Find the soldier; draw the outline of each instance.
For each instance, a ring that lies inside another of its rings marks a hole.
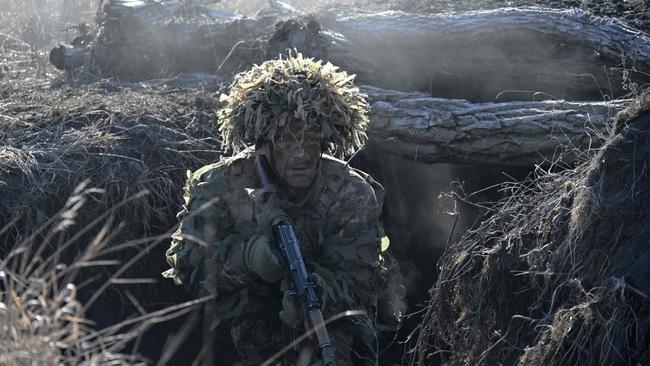
[[[218,340],[230,343],[236,351],[238,362],[248,365],[259,365],[304,332],[303,310],[295,298],[289,294],[283,261],[272,238],[268,215],[281,212],[291,219],[311,280],[316,283],[325,319],[348,310],[363,310],[365,315],[342,318],[327,325],[335,355],[311,359],[311,364],[332,364],[334,357],[337,365],[377,365],[377,344],[376,321],[378,294],[382,273],[381,246],[388,246],[379,219],[383,198],[383,188],[368,175],[329,155],[347,156],[358,150],[366,139],[368,105],[363,94],[351,84],[354,78],[330,64],[298,56],[268,61],[236,77],[227,94],[220,96],[223,106],[218,115],[224,146],[230,146],[237,155],[203,167],[188,176],[180,227],[174,236],[166,257],[172,268],[162,274],[198,294],[215,295],[211,324]],[[255,164],[258,155],[267,157],[277,189],[273,199],[262,202],[259,198],[261,183]],[[313,348],[308,341],[282,356],[279,364],[296,364],[300,351]],[[222,344],[215,349],[220,364],[227,362]]]

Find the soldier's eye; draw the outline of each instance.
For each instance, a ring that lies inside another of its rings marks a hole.
[[[303,146],[319,146],[321,142],[321,140],[319,136],[309,136],[303,140]]]
[[[300,145],[295,141],[281,141],[276,144],[278,148],[285,150],[291,150],[296,148]]]

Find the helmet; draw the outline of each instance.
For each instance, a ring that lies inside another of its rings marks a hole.
[[[297,124],[303,132],[318,130],[324,144],[329,152],[338,156],[348,155],[360,148],[367,139],[365,131],[368,123],[368,114],[369,106],[365,96],[353,84],[354,75],[350,75],[328,62],[306,58],[299,54],[267,61],[237,75],[229,88],[229,93],[220,95],[221,108],[218,113],[218,122],[224,146],[229,146],[236,152],[252,144],[273,143],[288,128],[294,129]]]

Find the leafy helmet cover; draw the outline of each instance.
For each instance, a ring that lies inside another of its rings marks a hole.
[[[220,95],[222,106],[218,113],[218,121],[224,145],[229,146],[236,152],[261,140],[276,141],[290,125],[292,131],[298,124],[304,133],[309,130],[319,129],[324,143],[328,144],[329,153],[339,156],[349,155],[360,148],[367,139],[365,131],[368,123],[367,113],[369,108],[366,98],[353,83],[355,75],[350,75],[328,62],[306,58],[299,53],[294,56],[267,61],[237,75],[229,89],[229,93]]]

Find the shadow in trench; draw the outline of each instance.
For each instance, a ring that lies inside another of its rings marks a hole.
[[[428,292],[438,277],[437,263],[448,244],[458,241],[480,216],[483,210],[469,204],[458,202],[455,210],[458,215],[449,215],[447,211],[454,211],[454,199],[444,197],[444,193],[453,191],[453,182],[460,182],[467,193],[486,189],[472,197],[472,202],[493,202],[503,197],[497,188],[484,189],[503,182],[524,179],[532,172],[532,167],[480,166],[442,164],[427,165],[418,163],[396,156],[369,150],[356,156],[350,164],[369,173],[384,186],[386,192],[382,217],[385,229],[391,241],[391,251],[400,264],[400,271],[404,279],[407,292],[406,298],[408,310],[399,331],[383,335],[380,348],[384,350],[381,359],[383,364],[389,365],[406,363],[409,359],[407,340],[419,324],[429,297]],[[431,365],[437,365],[439,360],[432,356]]]

